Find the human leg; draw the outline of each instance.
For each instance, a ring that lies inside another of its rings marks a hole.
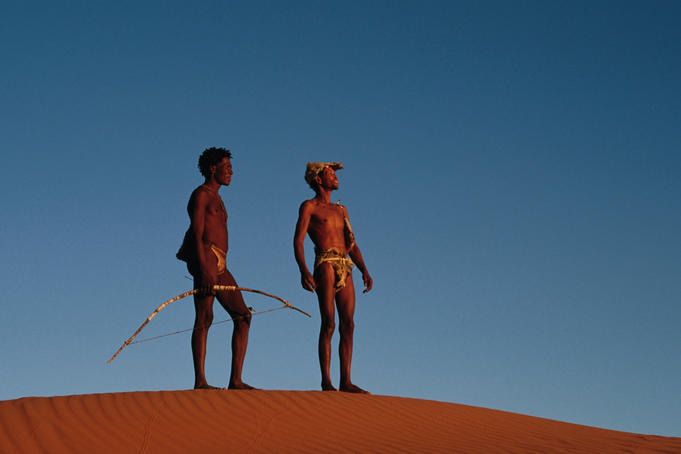
[[[204,365],[205,365],[206,347],[208,330],[213,320],[213,295],[204,295],[194,294],[194,301],[196,316],[191,341],[195,378],[194,389],[215,389],[211,386],[206,381]]]
[[[214,296],[197,293],[194,295],[195,317],[195,321],[191,339],[192,353],[195,376],[195,380],[194,389],[223,389],[208,385],[205,375],[205,362],[207,339],[208,332],[213,320],[213,308]],[[194,278],[194,288],[198,288],[202,284],[196,279],[200,271],[196,263],[188,261],[187,266],[188,271]],[[214,274],[213,281],[217,278]]]
[[[218,301],[229,314],[234,322],[234,326],[231,343],[232,356],[231,363],[231,369],[229,383],[229,389],[255,389],[242,381],[242,370],[248,343],[249,331],[251,319],[251,315],[244,301],[240,291],[219,291],[217,294]],[[225,270],[225,272],[218,276],[219,284],[224,285],[237,286],[236,282],[229,270]]]
[[[341,376],[339,389],[344,392],[361,393],[367,392],[352,383],[351,378],[351,367],[353,348],[354,324],[355,298],[354,286],[351,274],[346,278],[346,285],[335,296],[339,317],[339,331],[340,335],[339,346],[340,368]]]
[[[316,292],[319,304],[321,317],[321,322],[318,346],[318,352],[322,379],[321,386],[323,391],[335,391],[330,375],[331,341],[335,327],[335,310],[334,306],[335,286],[335,281],[334,270],[330,264],[326,263],[318,266],[315,270],[314,276],[316,285]]]

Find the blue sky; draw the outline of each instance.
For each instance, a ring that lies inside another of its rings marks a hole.
[[[226,146],[234,152],[232,186],[220,190],[230,215],[229,267],[241,285],[276,293],[315,315],[312,320],[284,311],[254,316],[244,375],[249,384],[268,389],[319,389],[316,350],[319,317],[314,296],[301,289],[291,245],[299,203],[313,195],[303,179],[306,161],[343,161],[337,198],[345,204],[376,288],[358,297],[353,380],[374,393],[469,404],[625,431],[681,436],[681,334],[681,152],[681,39],[679,2],[366,2],[115,2],[30,3],[4,1],[0,9],[0,126],[2,217],[0,398],[189,388],[194,384],[188,333],[129,347],[110,365],[104,362],[160,303],[192,286],[175,254],[187,226],[186,201],[201,180],[195,161],[207,146]],[[226,385],[231,327],[225,323],[210,330],[207,365],[209,383]],[[139,337],[147,337],[192,326],[192,301],[184,300],[162,310]],[[246,303],[261,311],[277,306],[275,301],[249,294]],[[335,346],[331,374],[339,380]]]

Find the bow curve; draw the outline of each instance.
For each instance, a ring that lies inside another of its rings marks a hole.
[[[191,295],[198,293],[198,289],[193,289],[180,294],[166,301],[151,313],[148,317],[129,339],[125,341],[125,342],[107,362],[108,363],[112,362],[115,358],[124,348],[130,344],[133,340],[152,319],[164,308],[168,305],[176,301]],[[289,302],[282,298],[272,294],[258,290],[242,287],[227,285],[214,285],[213,288],[216,291],[244,291],[261,294],[275,299],[282,302],[285,308],[291,309],[299,312],[311,318],[310,314],[290,304]]]

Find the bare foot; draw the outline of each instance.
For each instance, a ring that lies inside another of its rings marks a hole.
[[[351,383],[347,383],[349,384],[341,385],[340,387],[340,391],[343,392],[355,393],[364,394],[370,394],[368,391],[364,390],[357,386]]]
[[[243,382],[238,382],[240,383],[230,383],[228,389],[233,390],[255,390],[258,389],[254,387],[247,384]]]
[[[337,389],[333,386],[331,382],[330,381],[328,382],[322,382],[321,387],[323,392],[324,391],[337,391]]]
[[[195,385],[194,389],[209,390],[223,390],[226,388],[222,387],[215,387],[210,385],[206,383],[199,385]]]

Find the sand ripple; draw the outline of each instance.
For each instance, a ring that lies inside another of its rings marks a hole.
[[[86,395],[40,398],[32,397],[0,402],[0,453],[319,453],[589,453],[681,453],[681,439],[625,433],[565,423],[510,413],[455,404],[395,397],[309,391],[162,391]]]

